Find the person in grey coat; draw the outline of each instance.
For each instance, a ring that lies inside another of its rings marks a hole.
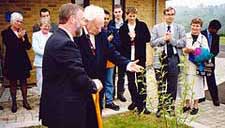
[[[165,21],[161,23],[157,24],[153,27],[151,35],[152,35],[151,44],[155,51],[155,54],[153,58],[153,66],[155,71],[155,75],[156,79],[158,82],[159,100],[158,109],[155,116],[160,117],[161,115],[161,111],[166,102],[167,103],[168,103],[167,108],[166,108],[168,112],[172,112],[173,113],[174,112],[169,110],[174,110],[174,107],[173,102],[175,101],[176,97],[177,90],[177,86],[179,71],[178,62],[179,64],[179,58],[182,54],[182,49],[185,45],[185,32],[184,27],[178,24],[174,23],[175,14],[176,12],[174,8],[170,7],[164,9],[163,13]],[[160,99],[164,96],[163,90],[165,90],[167,96],[168,94],[169,96],[166,101],[162,102]],[[169,109],[168,105],[169,106],[173,109]],[[167,73],[164,76],[163,73]],[[164,88],[166,84],[167,88]]]

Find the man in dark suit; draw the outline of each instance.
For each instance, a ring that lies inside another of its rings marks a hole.
[[[80,49],[83,63],[84,63],[85,69],[90,77],[93,79],[100,79],[103,83],[105,78],[106,64],[106,60],[110,60],[112,62],[117,65],[123,65],[127,67],[126,69],[132,72],[138,72],[143,68],[140,66],[135,64],[139,61],[129,62],[131,61],[126,58],[120,55],[120,54],[115,48],[112,44],[107,41],[107,38],[104,33],[101,32],[101,28],[103,28],[104,24],[104,16],[105,16],[103,8],[93,5],[92,5],[85,7],[84,14],[87,21],[87,25],[84,28],[83,35],[79,38],[77,39],[79,44]],[[106,107],[111,108],[113,104],[106,104]],[[103,92],[101,92],[101,102],[103,98]],[[103,108],[103,102],[100,107]]]
[[[216,83],[215,74],[214,72],[215,68],[215,58],[219,52],[219,42],[220,38],[218,34],[217,33],[218,31],[221,27],[221,23],[217,20],[211,20],[209,24],[208,29],[203,30],[201,33],[206,36],[210,50],[210,54],[211,53],[214,55],[211,61],[213,64],[214,65],[212,70],[213,70],[212,74],[211,76],[207,76],[206,78],[209,91],[212,98],[213,104],[216,106],[220,106],[219,98],[218,95],[218,91]],[[204,99],[201,99],[201,101],[203,100],[204,102]]]
[[[83,17],[83,13],[82,9],[78,6],[74,4],[69,3],[61,6],[59,13],[59,28],[49,39],[46,44],[43,59],[43,85],[41,97],[40,108],[40,119],[42,120],[42,124],[47,126],[50,128],[98,128],[98,127],[94,105],[91,95],[91,93],[96,93],[102,89],[102,85],[100,81],[96,79],[92,80],[87,74],[82,63],[82,59],[78,45],[74,42],[73,37],[77,35],[80,31],[85,22]]]

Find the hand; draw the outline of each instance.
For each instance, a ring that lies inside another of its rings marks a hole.
[[[170,43],[170,41],[172,38],[172,34],[169,32],[167,32],[164,36],[164,41],[167,41],[165,42]]]
[[[138,60],[136,60],[133,62],[128,63],[127,68],[128,71],[133,72],[142,72],[144,68],[141,66],[136,64],[140,61]]]
[[[107,39],[110,43],[113,39],[114,38],[113,34],[110,34]]]
[[[22,38],[24,41],[24,36],[26,32],[26,30],[24,29],[20,29],[18,33],[18,38]]]
[[[184,48],[183,47],[183,52],[189,54],[189,53],[193,53],[194,51],[194,49],[190,48],[186,48],[188,47]]]
[[[101,91],[103,87],[102,82],[98,79],[93,79],[94,83],[95,81],[96,87],[99,93]]]

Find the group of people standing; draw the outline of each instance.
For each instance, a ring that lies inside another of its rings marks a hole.
[[[30,111],[31,108],[27,101],[27,84],[26,79],[30,76],[31,64],[26,51],[32,47],[35,53],[34,65],[36,69],[38,92],[41,96],[40,101],[40,117],[42,124],[52,128],[72,127],[87,128],[93,128],[98,127],[95,108],[91,94],[96,93],[100,93],[100,105],[102,110],[104,106],[117,111],[121,108],[113,102],[115,91],[115,83],[114,72],[118,71],[117,92],[117,97],[121,102],[126,102],[126,98],[123,94],[125,89],[124,84],[125,74],[127,75],[128,81],[128,89],[130,93],[132,102],[128,107],[129,111],[137,108],[137,113],[151,114],[146,105],[147,89],[146,82],[146,77],[141,72],[146,66],[146,43],[150,42],[151,45],[155,50],[153,65],[157,82],[159,94],[159,102],[156,116],[160,117],[164,108],[172,115],[174,114],[179,76],[184,70],[178,66],[181,55],[187,58],[188,71],[186,74],[186,80],[190,86],[188,93],[186,104],[183,109],[184,112],[191,110],[190,114],[194,115],[198,113],[198,100],[204,97],[204,91],[203,76],[196,75],[197,65],[188,59],[190,55],[194,53],[195,48],[203,47],[209,50],[214,56],[209,60],[214,66],[212,75],[206,77],[208,86],[215,106],[219,106],[218,91],[216,85],[214,70],[215,66],[215,57],[219,51],[219,37],[217,33],[221,26],[220,22],[216,20],[211,21],[207,30],[201,32],[201,28],[203,23],[200,18],[194,18],[191,22],[191,32],[186,34],[183,26],[175,23],[174,19],[176,12],[174,8],[170,7],[166,8],[163,12],[164,22],[155,25],[152,30],[151,35],[147,26],[144,22],[137,19],[137,9],[133,7],[128,7],[126,13],[126,20],[124,21],[122,17],[123,12],[121,5],[115,5],[113,13],[115,18],[110,21],[110,13],[102,8],[94,5],[87,6],[84,10],[80,6],[69,3],[61,6],[59,10],[59,22],[58,26],[50,22],[50,12],[46,9],[41,9],[40,14],[40,22],[39,27],[33,26],[32,46],[28,39],[27,34],[22,25],[23,19],[22,15],[17,12],[12,13],[10,27],[2,32],[3,42],[6,47],[4,74],[6,78],[10,80],[10,91],[12,98],[12,112],[17,112],[16,95],[17,81],[20,81],[23,98],[23,106]],[[165,94],[168,95],[165,101],[160,100]],[[194,100],[193,106],[192,103],[192,96]],[[119,68],[114,68],[116,64]]]
[[[174,20],[176,12],[174,8],[168,7],[163,11],[165,21],[161,23],[154,26],[152,30],[152,36],[151,45],[155,50],[154,60],[153,65],[158,86],[159,100],[158,109],[155,116],[160,117],[163,109],[167,111],[170,115],[174,115],[175,104],[177,93],[177,89],[178,85],[181,86],[181,92],[186,100],[186,104],[183,108],[183,112],[190,111],[190,114],[193,115],[197,114],[199,110],[198,104],[200,99],[203,99],[205,96],[204,89],[206,85],[204,83],[204,78],[206,78],[208,87],[213,100],[213,104],[216,106],[220,106],[218,95],[217,85],[216,84],[214,71],[215,67],[215,58],[219,51],[219,36],[216,34],[221,27],[220,21],[216,20],[212,20],[209,24],[208,29],[201,31],[202,26],[203,22],[201,18],[195,18],[191,20],[191,31],[186,34],[183,26],[175,23]],[[213,55],[203,62],[212,63],[211,74],[202,73],[206,75],[197,74],[198,67],[198,63],[193,62],[191,58],[195,53],[196,48],[204,48]],[[183,57],[187,58],[183,63],[187,67],[182,67],[178,65],[181,61],[179,60]],[[178,84],[181,79],[182,73],[185,77],[183,85]],[[161,100],[163,96],[166,97],[165,100]]]

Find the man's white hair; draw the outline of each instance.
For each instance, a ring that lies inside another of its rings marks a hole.
[[[87,21],[92,21],[96,18],[100,18],[99,17],[104,19],[105,14],[104,13],[104,9],[98,6],[92,5],[88,5],[90,6],[85,7],[84,11],[84,15],[85,19],[89,20]]]
[[[23,17],[21,13],[17,12],[13,12],[11,15],[10,19],[10,23],[12,23],[16,21],[17,20],[23,21]]]

